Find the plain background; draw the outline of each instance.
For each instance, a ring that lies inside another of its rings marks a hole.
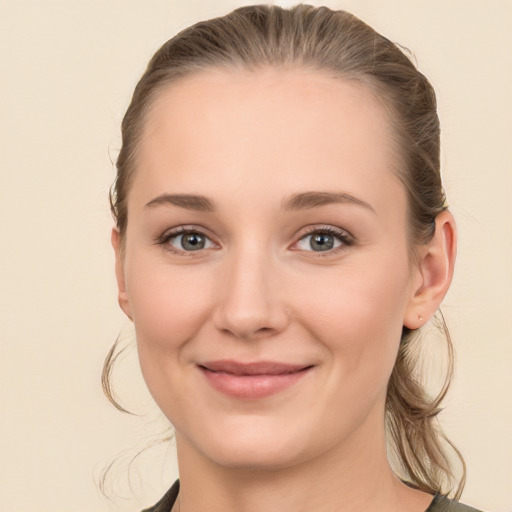
[[[119,125],[133,88],[153,52],[175,32],[199,20],[224,13],[248,2],[195,0],[0,0],[0,429],[0,512],[20,512],[136,510],[155,501],[177,475],[171,447],[154,448],[141,457],[127,480],[126,464],[139,449],[165,429],[148,402],[134,356],[127,356],[116,382],[124,403],[144,416],[121,415],[103,398],[99,381],[103,358],[122,328],[130,342],[130,331],[117,306],[109,233],[111,224],[106,195],[114,176],[112,164],[120,144]],[[460,241],[455,282],[443,307],[458,353],[456,378],[442,417],[443,426],[464,454],[468,465],[468,483],[462,500],[493,512],[512,512],[512,2],[508,0],[346,0],[325,2],[328,6],[350,10],[390,38],[413,50],[420,68],[437,89],[443,133],[443,172],[450,205],[458,220]],[[95,487],[103,467],[122,453],[113,470],[116,497],[107,502]]]

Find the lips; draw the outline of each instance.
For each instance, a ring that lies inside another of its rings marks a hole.
[[[201,363],[198,367],[214,389],[228,396],[240,399],[261,399],[281,392],[297,383],[312,369],[312,365],[300,365],[268,361],[245,363],[228,360],[220,360]]]
[[[276,362],[262,362],[242,363],[234,361],[224,360],[219,361],[207,362],[200,365],[209,370],[215,372],[222,372],[234,375],[242,376],[259,375],[279,375],[288,374],[300,371],[310,366],[307,365],[294,365]]]

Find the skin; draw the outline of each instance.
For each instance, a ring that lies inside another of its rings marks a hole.
[[[137,157],[137,170],[128,200],[128,223],[123,252],[119,231],[113,230],[120,305],[135,325],[141,369],[155,401],[175,427],[181,485],[180,511],[348,511],[425,510],[433,496],[408,488],[394,476],[387,461],[383,418],[387,383],[395,361],[403,325],[417,329],[435,313],[451,282],[455,252],[455,226],[448,211],[438,216],[435,236],[429,244],[414,248],[418,257],[411,261],[406,194],[393,169],[397,159],[385,110],[362,84],[334,79],[314,71],[265,69],[254,71],[207,70],[169,86],[158,98],[149,113]],[[304,377],[292,386],[266,398],[252,400],[229,397],[213,388],[198,368],[201,362],[222,359],[248,362],[266,360],[313,366]],[[185,251],[177,227],[200,233],[206,242],[202,250]],[[206,197],[213,210],[197,210],[204,203],[162,200],[162,193]],[[334,248],[316,252],[310,242],[312,233],[326,233]],[[297,194],[323,192],[322,201],[297,201]]]

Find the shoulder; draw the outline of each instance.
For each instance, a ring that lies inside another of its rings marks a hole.
[[[425,512],[483,512],[454,500],[452,500],[443,495],[437,494],[428,508]]]
[[[179,481],[178,479],[166,493],[159,502],[152,507],[143,510],[142,512],[170,512],[177,498],[179,491]]]

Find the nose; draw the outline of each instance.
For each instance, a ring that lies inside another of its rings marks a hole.
[[[225,333],[240,339],[249,340],[271,337],[283,331],[286,327],[289,320],[287,310],[284,301],[284,292],[279,275],[278,265],[272,261],[272,255],[260,254],[255,250],[248,249],[243,252],[239,252],[226,261],[224,271],[219,276],[221,280],[217,306],[214,315],[214,324],[217,329]]]

